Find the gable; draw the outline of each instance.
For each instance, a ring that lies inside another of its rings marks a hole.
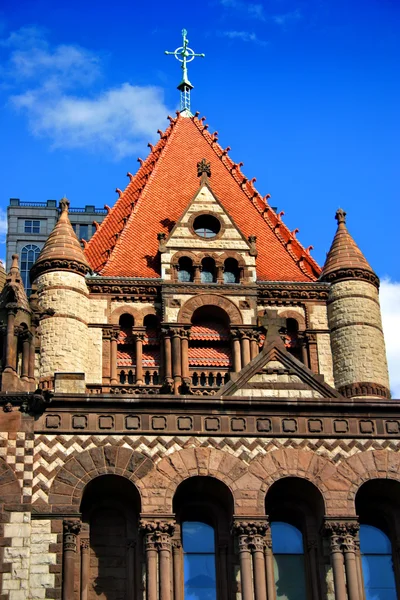
[[[333,388],[324,382],[323,376],[315,374],[302,363],[290,354],[279,341],[274,340],[261,350],[263,351],[255,358],[239,373],[219,391],[218,396],[281,398],[313,399],[328,398],[341,398],[340,394]]]
[[[320,268],[285,225],[280,218],[254,188],[254,182],[246,179],[240,169],[240,165],[235,164],[211,135],[207,132],[203,122],[195,117],[186,117],[179,115],[176,120],[171,119],[171,125],[151,151],[149,156],[142,164],[136,176],[131,176],[130,182],[85,248],[85,254],[93,270],[103,276],[140,277],[161,277],[158,237],[159,232],[169,235],[198,189],[196,164],[204,158],[211,164],[212,188],[214,193],[246,239],[253,234],[257,236],[258,255],[256,261],[257,279],[264,281],[315,281],[320,273]]]

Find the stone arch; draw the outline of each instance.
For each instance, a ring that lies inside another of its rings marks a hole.
[[[232,301],[222,296],[215,294],[205,294],[193,297],[186,302],[181,308],[177,318],[177,322],[182,323],[191,323],[192,316],[195,310],[206,305],[217,306],[224,310],[229,317],[231,324],[240,325],[243,323],[242,317],[239,309]]]
[[[385,450],[369,450],[352,455],[339,464],[337,468],[338,473],[347,478],[349,484],[346,497],[349,514],[356,514],[355,505],[355,498],[358,491],[362,484],[373,479],[391,479],[400,483],[400,466],[399,455],[397,452]]]
[[[238,261],[239,266],[245,268],[246,264],[243,255],[238,252],[234,251],[227,251],[220,255],[219,258],[222,264],[229,258],[232,258]]]
[[[257,475],[249,473],[248,465],[242,460],[227,452],[213,448],[197,447],[184,449],[173,453],[165,457],[155,466],[155,470],[142,480],[142,484],[145,489],[143,511],[146,512],[150,507],[153,512],[157,502],[157,511],[172,512],[173,498],[178,487],[183,481],[194,476],[209,476],[220,481],[226,485],[232,494],[234,501],[234,514],[259,515],[264,514],[264,508],[259,512],[256,501],[262,482]]]
[[[119,325],[119,320],[122,314],[130,314],[134,319],[134,326],[141,325],[142,319],[141,311],[127,304],[128,305],[121,306],[117,308],[111,313],[109,321],[111,325],[112,324]]]
[[[325,505],[327,515],[343,514],[342,506],[346,499],[350,483],[342,473],[338,473],[335,465],[327,458],[312,451],[289,448],[282,448],[257,457],[249,464],[249,472],[257,476],[263,481],[257,500],[257,504],[259,511],[264,504],[266,493],[270,486],[280,478],[292,476],[306,479],[315,485],[322,495]]]
[[[151,306],[147,306],[149,307],[143,307],[140,311],[140,318],[139,316],[140,324],[138,321],[137,325],[143,326],[144,318],[149,315],[153,315],[159,318],[159,315],[155,307]],[[136,325],[136,320],[135,323]]]
[[[134,482],[141,496],[141,480],[153,467],[153,463],[149,458],[138,452],[119,446],[103,446],[78,453],[69,458],[56,475],[49,492],[49,504],[73,506],[78,510],[82,497],[83,491],[88,482],[101,475],[110,474],[116,474],[124,477]]]
[[[21,498],[21,486],[18,480],[15,472],[10,465],[8,465],[4,459],[0,457],[0,504],[5,503],[19,503]]]
[[[298,324],[299,331],[304,331],[307,327],[306,328],[306,323],[305,316],[300,313],[293,310],[287,310],[279,311],[278,309],[278,314],[280,318],[290,319],[289,318],[296,320]]]
[[[191,251],[186,250],[188,251],[179,251],[174,254],[171,258],[171,265],[175,266],[177,265],[180,258],[186,257],[191,259],[194,266],[199,266],[200,264],[200,260],[199,256]]]

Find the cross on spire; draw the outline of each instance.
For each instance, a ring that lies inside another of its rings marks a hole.
[[[205,54],[201,53],[195,53],[192,49],[188,47],[189,41],[187,37],[187,29],[182,29],[183,45],[172,52],[168,51],[164,51],[166,55],[173,55],[180,62],[183,73],[182,81],[180,83],[177,87],[181,93],[181,111],[186,110],[190,111],[190,90],[194,87],[190,82],[188,78],[187,63],[193,61],[195,57],[205,57]]]

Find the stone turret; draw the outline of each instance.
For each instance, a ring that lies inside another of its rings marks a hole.
[[[340,208],[335,217],[338,222],[338,227],[320,278],[331,283],[329,295],[328,314],[332,350],[335,385],[339,392],[348,397],[390,397],[388,372],[378,292],[379,288],[379,279],[370,266],[348,231],[346,225],[346,213]]]
[[[56,380],[55,391],[84,391],[86,374],[88,366],[88,330],[89,306],[88,291],[84,276],[91,271],[68,217],[69,201],[64,197],[60,202],[61,214],[59,219],[31,270],[30,276],[37,289],[37,302],[40,314],[40,325],[41,345],[39,374],[41,387],[53,387],[54,376]],[[68,377],[60,374],[68,373]]]

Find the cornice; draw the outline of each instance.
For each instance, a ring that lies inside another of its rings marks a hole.
[[[380,283],[379,277],[374,273],[366,269],[356,268],[343,268],[330,272],[325,275],[323,275],[321,279],[326,282],[332,284],[340,281],[351,280],[358,280],[365,281],[372,284],[379,289]]]

